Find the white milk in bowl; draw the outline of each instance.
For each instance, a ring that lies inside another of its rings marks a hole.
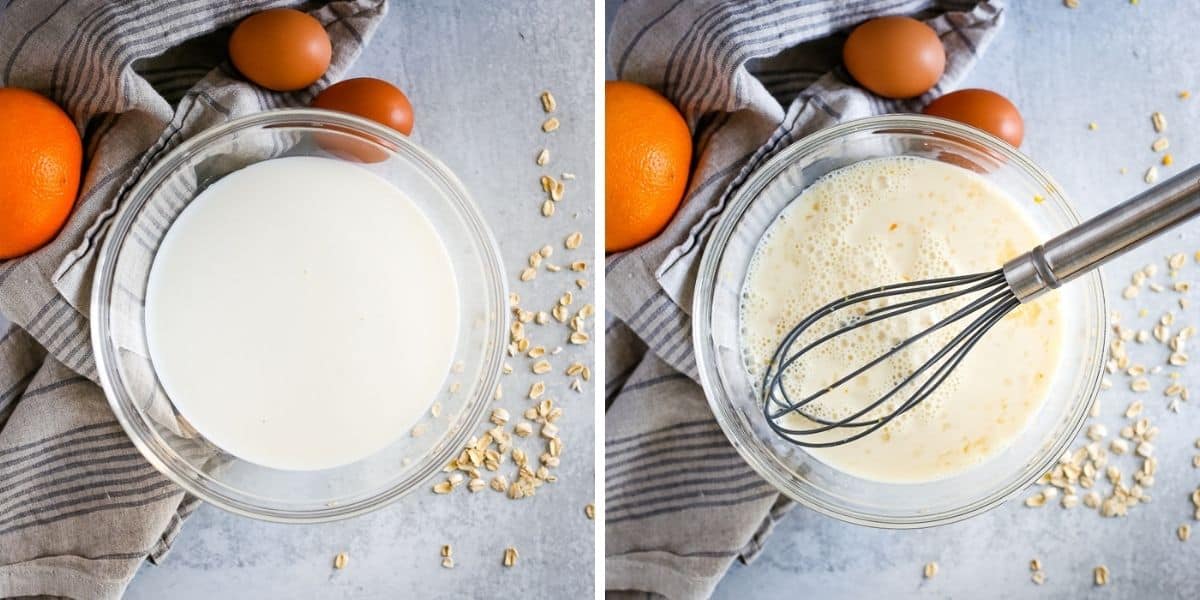
[[[886,284],[991,271],[1040,243],[1038,232],[1016,201],[978,174],[950,164],[914,157],[891,157],[860,162],[829,173],[812,184],[780,213],[756,248],[743,286],[739,318],[743,361],[756,385],[786,333],[816,309],[848,294]],[[857,441],[829,448],[804,448],[812,456],[841,471],[870,480],[910,484],[949,477],[979,464],[1004,451],[1033,419],[1051,389],[1066,334],[1059,295],[1052,292],[1019,307],[993,327],[931,396],[881,429]],[[803,356],[784,379],[789,394],[795,401],[826,387],[962,306],[951,302],[857,329]],[[897,357],[832,390],[804,409],[814,416],[834,420],[845,418],[878,400],[963,329],[952,325],[921,341]],[[867,417],[883,416],[893,411],[915,390],[910,384],[888,404]],[[841,325],[828,317],[803,336],[811,341]],[[780,424],[797,429],[811,426],[813,422],[793,412]]]
[[[264,161],[229,174],[200,193],[179,216],[165,236],[152,265],[145,302],[148,350],[163,387],[182,417],[212,443],[236,457],[267,467],[290,470],[327,469],[357,461],[384,449],[412,427],[430,407],[450,368],[460,325],[458,288],[449,254],[430,221],[410,199],[384,179],[354,164],[326,158],[292,157]]]

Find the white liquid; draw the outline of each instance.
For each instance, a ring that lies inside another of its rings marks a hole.
[[[786,332],[817,308],[850,293],[890,283],[990,271],[1040,242],[1034,227],[1016,203],[988,181],[966,169],[926,159],[900,157],[866,161],[835,171],[811,185],[779,215],[757,247],[743,288],[740,320],[743,358],[756,383]],[[935,393],[908,413],[863,439],[838,447],[805,450],[832,467],[863,478],[888,482],[917,482],[949,477],[1004,451],[1036,414],[1049,390],[1065,335],[1058,295],[1052,293],[1019,308],[993,327]],[[944,305],[935,311],[925,310],[864,327],[805,356],[784,383],[794,401],[829,386],[859,366],[949,314],[957,305]],[[954,325],[922,342],[898,359],[890,361],[833,390],[807,408],[813,416],[845,418],[880,398],[962,329]],[[831,331],[841,323],[827,318],[803,340]],[[914,389],[909,387],[881,409],[891,413]],[[793,414],[784,423],[799,429],[813,422]]]
[[[325,469],[353,462],[380,451],[413,426],[431,404],[450,368],[458,331],[458,292],[450,257],[432,225],[412,201],[385,180],[357,166],[327,158],[293,157],[265,161],[232,173],[206,189],[185,209],[166,235],[152,266],[146,298],[147,337],[152,360],[164,388],[182,416],[211,442],[239,458],[268,467],[295,470]]]

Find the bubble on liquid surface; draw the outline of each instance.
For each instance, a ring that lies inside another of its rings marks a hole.
[[[998,190],[971,172],[924,159],[896,157],[859,162],[826,175],[809,186],[782,211],[759,241],[749,265],[740,304],[740,325],[743,360],[756,386],[782,339],[803,319],[832,300],[875,286],[974,272],[999,266],[966,261],[948,238],[961,223],[940,227],[948,220],[970,218],[970,212],[1004,197]],[[966,301],[943,303],[851,330],[811,349],[781,379],[793,401],[818,392],[821,396],[804,407],[806,413],[822,420],[846,419],[891,393],[888,400],[866,414],[864,418],[880,417],[900,408],[929,375],[909,378],[962,329],[953,325],[932,333],[851,380],[834,386],[847,374],[942,320]],[[964,388],[963,369],[961,365],[919,404],[890,423],[882,432],[890,439],[900,439],[909,431],[940,427],[945,405]],[[820,320],[793,345],[794,351],[823,335],[861,319],[866,312],[918,297],[911,295],[862,303]],[[980,254],[1004,255],[1012,239],[988,228],[979,240]],[[961,221],[973,227],[1012,227],[1011,223],[996,225]],[[790,426],[804,426],[806,419],[794,419]],[[965,206],[965,214],[954,211]]]

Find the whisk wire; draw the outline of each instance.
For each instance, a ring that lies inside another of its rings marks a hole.
[[[852,294],[818,309],[789,331],[776,351],[763,376],[762,389],[764,394],[763,411],[770,428],[793,444],[808,447],[829,447],[848,443],[869,435],[918,405],[936,390],[990,328],[1020,303],[1007,285],[1002,269],[991,272],[887,285]],[[814,348],[858,328],[980,291],[981,296],[956,310],[952,314],[899,343],[886,353],[862,365],[846,376],[797,402],[792,399],[783,381],[785,373],[802,357]],[[952,340],[880,398],[845,418],[832,420],[810,414],[804,407],[931,334],[981,310],[982,314],[954,336]],[[856,304],[877,299],[946,289],[950,291],[891,304],[867,311],[861,317],[822,336],[793,353],[792,348],[803,333],[820,320]],[[931,369],[935,369],[901,405],[884,416],[859,420],[880,407]],[[804,438],[840,428],[861,428],[856,433],[830,441],[812,441]],[[778,422],[789,413],[796,413],[815,423],[814,427],[788,428]]]
[[[869,317],[881,310],[915,306],[911,309],[899,311],[895,314],[900,314],[921,308],[930,304],[954,298],[995,284],[997,278],[1003,278],[1002,271],[995,272],[934,279],[917,282],[907,282],[883,286],[855,293],[833,302],[815,311],[797,325],[787,334],[774,354],[770,365],[778,365],[780,359],[795,342],[795,340],[815,322],[840,310],[858,303],[884,297],[920,292],[944,288],[948,285],[960,285],[984,279],[988,281],[966,289],[933,297],[920,298],[868,311],[863,317]],[[842,333],[835,332],[810,345],[809,348]],[[880,319],[867,321],[858,321],[860,327]],[[764,376],[764,386],[769,376],[769,370]],[[800,351],[806,352],[808,347]]]
[[[782,377],[772,377],[773,370],[780,375],[791,367],[795,362],[812,349],[830,340],[854,330],[888,318],[916,310],[945,299],[961,296],[984,288],[997,282],[990,279],[981,284],[955,292],[933,297],[918,299],[924,304],[913,304],[902,310],[855,321],[820,337],[780,362],[778,358],[786,353],[802,332],[818,320],[811,317],[804,321],[790,332],[778,349],[773,360],[764,376],[764,387],[770,379],[773,389],[779,389],[790,411],[797,406],[804,406],[830,390],[847,382],[887,359],[897,352],[914,343],[926,336],[970,314],[994,298],[1000,290],[977,300],[957,311],[947,318],[899,344],[886,353],[798,403],[792,401],[790,395],[782,384]],[[824,316],[837,311],[828,311]]]
[[[861,417],[883,404],[950,351],[978,325],[979,321],[972,323],[918,369],[894,387],[884,396],[850,416],[837,421],[829,421],[804,412],[800,409],[830,390],[847,382],[886,359],[890,354],[879,357],[874,361],[865,365],[831,385],[797,403],[791,401],[786,389],[779,384],[782,377],[775,378],[773,382],[789,404],[783,404],[784,410],[770,414],[768,418],[778,418],[789,412],[795,412],[827,426],[804,430],[794,430],[794,432],[810,434],[823,432],[838,426],[866,426],[875,423],[875,419],[864,422],[854,422],[857,418]],[[1000,295],[995,293],[983,298],[960,310],[958,314],[926,330],[894,348],[892,354],[923,336],[964,317],[976,311],[988,302],[992,301]],[[785,370],[791,363],[783,365]]]
[[[859,432],[830,442],[813,442],[794,439],[793,435],[812,435],[804,430],[796,430],[783,427],[774,420],[767,421],[775,432],[796,445],[807,447],[832,447],[852,442],[875,432],[920,403],[940,385],[967,355],[972,347],[1009,311],[1019,303],[1014,298],[990,309],[984,317],[973,322],[970,327],[972,332],[968,339],[967,330],[960,333],[950,345],[895,388],[889,395],[902,388],[947,352],[950,347],[958,345],[961,340],[966,340],[961,350],[955,353],[949,361],[942,363],[931,377],[901,406],[886,417],[866,422],[845,424],[849,426],[861,426],[867,428]]]

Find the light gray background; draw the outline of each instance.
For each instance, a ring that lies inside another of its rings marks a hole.
[[[548,243],[555,247],[558,264],[587,259],[592,280],[594,204],[594,13],[591,3],[546,1],[492,2],[396,3],[352,73],[392,80],[410,96],[417,119],[413,138],[438,156],[461,178],[491,225],[510,275],[510,289],[520,292],[524,306],[549,308],[579,273],[542,273],[534,283],[516,283],[528,254]],[[566,412],[559,424],[566,448],[557,483],[543,486],[536,497],[514,502],[489,489],[471,496],[464,488],[447,498],[422,489],[373,514],[345,522],[318,526],[276,525],[240,518],[205,505],[186,523],[164,565],[145,565],[128,590],[129,599],[288,598],[453,598],[491,596],[519,588],[524,597],[589,598],[593,595],[595,523],[586,519],[583,507],[594,499],[594,387],[589,383],[582,394],[567,390],[561,370],[576,358],[590,364],[593,347],[570,347],[554,360],[556,374],[547,378],[548,396],[560,401]],[[534,157],[542,144],[551,148],[553,173],[567,170],[577,174],[553,219],[538,214],[542,199]],[[526,360],[510,360],[518,372],[503,379],[506,396],[500,405],[519,415],[527,405],[524,394],[533,379]],[[539,131],[544,116],[537,95],[549,88],[558,100],[561,128],[550,136]],[[585,233],[585,246],[568,254],[561,244],[566,235],[576,229]],[[456,567],[450,571],[440,567],[440,546],[453,544]],[[500,565],[504,548],[511,545],[521,553],[515,569]],[[336,573],[331,566],[335,554],[349,552],[349,567]],[[576,292],[575,309],[592,300],[592,288]],[[0,315],[0,332],[8,326]]]
[[[750,566],[735,565],[716,591],[719,598],[948,598],[1065,597],[1156,598],[1200,596],[1200,523],[1194,522],[1188,494],[1200,483],[1200,470],[1192,469],[1193,442],[1200,434],[1200,396],[1176,414],[1167,413],[1161,377],[1155,380],[1155,392],[1140,395],[1161,432],[1156,444],[1161,463],[1151,505],[1138,506],[1124,519],[1105,519],[1081,506],[1068,512],[1055,506],[1034,510],[1020,505],[1024,495],[995,510],[963,523],[924,531],[890,532],[845,525],[802,508],[795,508],[771,536],[762,555]],[[1134,7],[1125,0],[1080,0],[1081,8],[1070,10],[1057,0],[1009,1],[1005,28],[965,84],[993,89],[1011,98],[1025,115],[1026,137],[1022,148],[1059,181],[1082,215],[1089,216],[1147,187],[1140,178],[1155,158],[1148,147],[1155,138],[1148,115],[1157,109],[1167,114],[1174,168],[1159,168],[1163,176],[1200,161],[1200,96],[1200,46],[1195,43],[1200,3],[1144,1]],[[1160,312],[1175,307],[1175,294],[1143,293],[1135,304],[1118,298],[1133,269],[1154,261],[1165,271],[1163,256],[1180,250],[1190,256],[1181,278],[1200,281],[1200,267],[1189,259],[1200,247],[1196,224],[1146,246],[1105,269],[1110,301],[1130,320],[1142,306],[1153,316],[1140,321],[1147,330]],[[1102,421],[1115,436],[1124,408],[1135,396],[1116,377],[1117,387],[1102,394]],[[1162,347],[1133,349],[1134,359],[1150,365],[1164,362]],[[1111,583],[1105,589],[1091,586],[1091,570],[1100,563],[1111,569]],[[1029,559],[1041,559],[1048,580],[1041,588],[1030,582]],[[1187,521],[1197,528],[1197,536],[1184,544],[1175,539],[1175,527]],[[1196,390],[1200,364],[1187,367],[1183,381]],[[941,570],[933,580],[922,580],[925,562],[938,561]],[[1198,297],[1182,320],[1200,325]],[[1175,95],[1188,88],[1197,96],[1183,102]],[[606,12],[610,22],[616,6],[610,1]],[[1134,463],[1126,459],[1120,463],[1127,474]],[[1096,132],[1086,127],[1092,120],[1100,126]]]

